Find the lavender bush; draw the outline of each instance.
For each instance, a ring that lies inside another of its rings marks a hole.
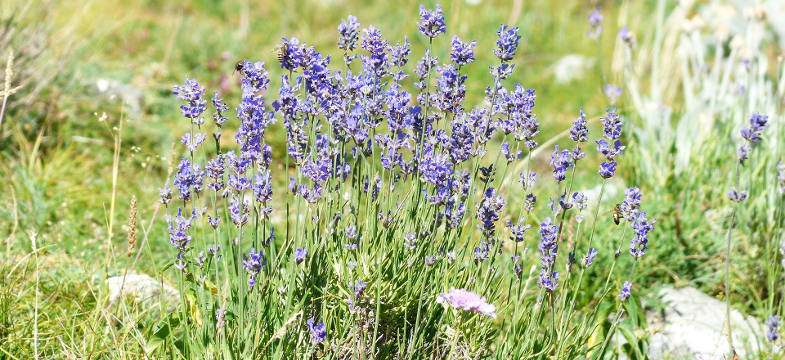
[[[476,42],[448,36],[448,27],[441,8],[420,8],[417,27],[427,46],[421,58],[409,62],[414,48],[407,37],[393,44],[373,24],[364,29],[352,15],[338,26],[338,48],[343,51],[343,62],[334,66],[331,58],[295,38],[284,38],[278,48],[277,64],[245,60],[236,66],[243,96],[233,111],[217,91],[211,94],[193,78],[173,88],[189,130],[182,135],[183,154],[171,182],[160,188],[160,201],[168,207],[168,232],[183,305],[165,321],[172,330],[169,350],[187,358],[327,357],[334,358],[469,358],[505,355],[514,358],[596,358],[604,355],[617,326],[637,304],[634,278],[639,260],[648,250],[648,235],[655,223],[642,208],[642,191],[634,187],[625,191],[616,225],[601,209],[606,183],[615,176],[625,149],[623,116],[613,107],[600,116],[602,133],[590,135],[586,115],[578,108],[568,141],[553,146],[549,164],[552,172],[536,174],[531,159],[541,143],[535,91],[511,81],[522,37],[517,27],[500,24],[493,52],[499,60],[489,70],[483,103],[474,107],[467,100],[465,67],[473,66]],[[602,188],[595,200],[576,187],[576,167],[588,168]],[[265,135],[279,125],[286,131],[286,156],[276,159]],[[284,71],[275,94],[266,69],[279,65]],[[590,18],[590,37],[600,37],[602,17],[597,10]],[[584,278],[605,275],[600,288],[586,289]],[[576,308],[577,296],[595,297],[592,308]],[[599,239],[598,228],[614,227],[614,239]],[[611,266],[599,272],[591,265],[601,257]],[[231,142],[222,138],[231,126],[237,129]],[[585,153],[596,146],[597,163]],[[584,227],[588,207],[591,223]]]

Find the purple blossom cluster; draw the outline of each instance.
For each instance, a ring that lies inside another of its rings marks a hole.
[[[655,220],[648,220],[646,212],[642,211],[638,211],[634,216],[631,226],[633,227],[634,235],[630,242],[630,252],[633,257],[640,258],[644,256],[646,251],[648,248],[648,234],[654,227]]]
[[[540,225],[539,233],[541,241],[538,247],[540,251],[540,274],[538,284],[541,288],[551,292],[555,290],[558,286],[559,273],[553,270],[557,255],[558,249],[557,237],[559,226],[552,223],[551,218],[546,218]]]
[[[521,37],[518,32],[519,28],[517,27],[511,27],[502,23],[497,32],[498,39],[496,43],[496,48],[493,52],[502,62],[512,60],[516,53]]]
[[[588,17],[588,21],[591,28],[587,33],[588,36],[593,39],[598,39],[602,32],[602,26],[603,16],[601,13],[599,8],[595,8],[595,10],[590,13]]]
[[[454,35],[451,42],[451,46],[450,57],[452,62],[460,68],[461,67],[469,64],[475,62],[474,51],[476,43],[475,39],[470,42],[462,42],[458,36],[459,35]]]
[[[417,23],[420,33],[429,38],[432,39],[438,36],[438,35],[446,32],[446,28],[445,19],[442,12],[441,6],[437,4],[434,10],[427,10],[422,4],[419,11],[420,21]]]
[[[316,323],[316,320],[312,317],[307,320],[307,324],[308,328],[311,338],[311,343],[314,345],[324,342],[326,340],[327,332],[324,322],[320,322]]]
[[[775,342],[780,336],[778,332],[780,325],[780,321],[778,315],[771,315],[767,320],[765,324],[768,328],[766,335],[767,340],[771,342]]]
[[[621,156],[625,147],[619,139],[621,137],[623,121],[621,119],[615,108],[607,108],[605,116],[601,117],[601,121],[603,126],[603,139],[597,140],[597,150],[607,159],[601,163],[599,171],[600,176],[606,179],[614,176],[616,170],[617,164],[615,160],[617,156]]]
[[[177,99],[186,103],[179,106],[183,116],[191,120],[194,125],[201,125],[205,122],[200,117],[206,108],[206,100],[203,99],[205,88],[198,83],[195,79],[186,78],[185,83],[174,87],[173,94],[177,96]]]
[[[768,116],[762,115],[754,112],[749,119],[749,127],[745,127],[740,130],[740,133],[745,142],[740,145],[737,150],[738,165],[742,166],[749,157],[749,153],[754,145],[762,141],[762,134],[766,127],[768,122]],[[733,202],[738,203],[743,202],[747,197],[749,193],[745,190],[738,189],[738,174],[739,170],[737,167],[737,180],[736,186],[730,189],[727,193],[729,199]],[[785,183],[785,177],[781,168],[778,179],[781,184]]]
[[[520,281],[526,252],[518,252],[518,245],[527,246],[527,231],[539,223],[539,286],[544,293],[559,291],[559,250],[562,230],[573,230],[564,217],[575,212],[579,225],[589,199],[582,191],[573,191],[569,173],[586,154],[583,148],[589,140],[589,126],[582,108],[569,130],[569,146],[555,145],[549,161],[557,190],[549,205],[555,220],[537,217],[536,174],[528,165],[539,145],[540,124],[535,112],[536,90],[508,82],[521,38],[518,28],[502,24],[497,31],[490,85],[485,88],[483,104],[467,103],[467,75],[461,71],[474,64],[476,40],[464,41],[456,35],[450,40],[449,61],[439,61],[431,47],[447,29],[442,8],[437,4],[433,10],[420,7],[418,30],[429,42],[417,64],[408,64],[413,48],[408,38],[392,43],[373,25],[362,28],[356,17],[348,16],[337,28],[337,48],[343,51],[344,65],[334,70],[330,57],[296,38],[283,38],[276,51],[282,73],[277,91],[271,89],[267,63],[244,60],[236,66],[242,93],[233,113],[217,91],[211,99],[213,125],[205,124],[204,88],[194,78],[174,87],[183,117],[189,121],[191,130],[180,138],[185,150],[172,179],[158,190],[162,205],[178,204],[176,215],[167,215],[169,240],[177,253],[176,266],[185,272],[200,272],[200,280],[209,275],[210,259],[218,261],[225,250],[232,265],[222,269],[248,280],[239,294],[266,294],[266,285],[280,273],[281,258],[298,282],[313,281],[307,273],[336,252],[347,255],[348,276],[339,282],[348,311],[361,319],[372,300],[365,292],[368,284],[359,278],[358,265],[366,271],[365,253],[379,238],[398,240],[409,266],[421,263],[426,273],[472,257],[479,275],[482,266],[495,268],[496,255],[504,252],[507,239],[515,248],[510,257],[515,274]],[[621,141],[623,120],[613,107],[602,116],[603,136],[596,141],[598,153],[604,157],[598,174],[605,180],[615,175],[618,158],[625,148]],[[629,251],[637,260],[648,250],[648,235],[654,224],[641,209],[641,191],[635,187],[627,190],[620,210],[634,232]],[[453,288],[435,299],[456,309],[476,312],[495,318],[497,308],[475,292]],[[285,132],[285,159],[276,164],[267,133],[269,129]],[[527,168],[518,174],[523,192],[510,190],[502,177],[527,155]],[[327,326],[313,317],[306,321],[312,345],[326,342]],[[574,251],[567,252],[566,271],[579,260],[588,269],[599,255],[591,246],[580,260]],[[284,247],[277,240],[272,213],[280,211],[287,210],[285,236],[278,228]],[[233,122],[238,123],[233,144],[221,149],[221,132]],[[206,242],[192,241],[198,223],[214,231]],[[766,120],[756,119],[748,133],[755,139]],[[489,143],[501,146],[495,161],[488,158]],[[628,299],[632,284],[626,281],[619,298]],[[288,189],[273,189],[274,182],[288,178]],[[212,126],[215,145],[214,152],[205,133]],[[591,21],[599,35],[601,16],[597,13]],[[506,193],[521,193],[508,206]],[[456,243],[467,242],[464,254]],[[226,237],[223,250],[217,240]],[[207,245],[194,251],[194,243]],[[503,155],[506,168],[497,163]]]
[[[621,301],[625,301],[628,300],[631,295],[632,283],[628,281],[625,281],[622,286],[621,290],[618,295],[618,297]]]

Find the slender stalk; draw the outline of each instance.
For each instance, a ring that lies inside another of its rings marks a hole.
[[[598,219],[599,210],[604,193],[606,184],[607,184],[607,179],[604,179],[601,185],[600,193],[595,208],[593,223],[588,245],[588,249],[592,247],[593,239],[595,232]]]
[[[732,339],[731,315],[730,296],[730,277],[731,255],[732,246],[731,237],[732,230],[735,224],[735,219],[738,207],[738,203],[736,203],[733,208],[731,215],[726,238],[727,247],[726,248],[725,275],[725,291],[726,313],[727,339],[729,347],[729,353],[731,357],[735,354],[735,350]],[[735,184],[737,190],[740,182],[740,162],[737,162],[735,173]]]

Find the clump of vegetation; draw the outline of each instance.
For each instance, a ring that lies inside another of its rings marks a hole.
[[[441,6],[415,3],[344,8],[315,2],[295,8],[288,3],[229,2],[177,6],[165,3],[89,4],[11,2],[0,3],[0,106],[0,173],[9,179],[0,196],[0,289],[0,358],[542,358],[643,359],[650,355],[649,338],[660,330],[646,324],[662,305],[655,296],[663,282],[694,286],[761,320],[759,331],[743,342],[729,325],[727,357],[777,358],[782,355],[785,175],[782,110],[785,67],[777,54],[778,26],[767,26],[771,8],[710,2],[626,2],[601,9],[581,2],[517,2],[481,5],[484,16],[474,16],[476,1]],[[597,68],[591,74],[555,74],[566,67]],[[151,286],[141,298],[130,279],[141,279]]]
[[[642,209],[642,193],[636,186],[627,189],[613,221],[598,213],[605,188],[626,148],[622,141],[624,121],[614,107],[599,118],[603,132],[593,140],[602,159],[594,173],[601,186],[596,200],[573,188],[576,168],[586,154],[583,148],[590,138],[585,114],[579,110],[563,149],[554,144],[550,162],[552,175],[541,174],[539,184],[530,164],[541,128],[535,109],[535,91],[509,82],[521,36],[517,27],[500,24],[493,52],[499,61],[490,68],[491,84],[485,90],[486,103],[470,109],[465,106],[467,76],[461,71],[473,64],[476,44],[452,36],[448,62],[437,59],[434,47],[445,41],[447,26],[440,6],[420,9],[419,32],[429,43],[412,73],[407,73],[412,47],[406,38],[392,45],[373,24],[363,29],[352,15],[337,27],[344,64],[331,71],[331,58],[295,38],[283,38],[276,61],[283,71],[277,98],[268,105],[270,79],[264,62],[243,61],[236,66],[243,94],[235,112],[240,123],[230,150],[222,142],[231,107],[214,91],[209,113],[204,89],[195,78],[173,88],[190,128],[180,139],[185,151],[171,181],[160,189],[160,202],[166,205],[169,239],[176,253],[172,262],[185,305],[168,319],[180,325],[170,341],[184,357],[253,357],[273,353],[301,357],[319,354],[340,357],[472,357],[503,353],[517,357],[550,356],[560,358],[603,356],[623,316],[642,313],[631,279],[648,248],[648,235],[656,223]],[[287,158],[274,160],[265,132],[279,122],[286,131]],[[591,267],[597,256],[612,260],[601,286],[585,288],[583,278],[597,275]],[[616,227],[614,241],[594,239],[598,227]],[[599,36],[602,18],[597,9],[590,17],[591,35]],[[272,177],[289,177],[288,189],[274,191]],[[576,307],[577,295],[600,299],[588,308]],[[584,210],[593,203],[591,223],[584,228]],[[613,251],[597,250],[612,243]]]

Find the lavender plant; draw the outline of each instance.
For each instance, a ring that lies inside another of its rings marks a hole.
[[[230,108],[216,91],[209,111],[204,88],[193,78],[173,88],[189,130],[182,136],[183,156],[171,182],[160,188],[161,202],[168,207],[169,238],[173,248],[173,264],[183,300],[180,310],[166,321],[177,328],[172,343],[184,358],[330,357],[339,358],[403,358],[512,356],[516,358],[601,358],[630,298],[634,298],[633,275],[616,273],[618,244],[594,239],[596,230],[609,225],[610,219],[600,215],[603,191],[596,200],[574,189],[577,165],[586,155],[581,146],[591,138],[583,110],[570,130],[570,145],[554,148],[550,161],[554,182],[535,185],[536,173],[529,165],[539,142],[540,124],[534,111],[536,92],[510,80],[521,37],[517,27],[500,24],[484,103],[472,106],[466,99],[467,76],[462,70],[473,63],[476,41],[447,40],[447,24],[440,6],[419,9],[418,31],[428,45],[411,72],[409,38],[392,45],[373,24],[364,29],[352,15],[338,26],[338,49],[343,51],[343,65],[333,68],[331,58],[295,38],[283,38],[276,65],[285,71],[274,96],[265,62],[244,61],[237,65],[242,94],[233,119],[229,119]],[[627,226],[633,229],[628,264],[634,274],[638,259],[645,254],[654,222],[641,209],[641,192],[634,187],[625,194],[623,240]],[[601,119],[604,133],[596,142],[598,154],[604,158],[595,177],[603,185],[617,173],[617,160],[622,154],[622,116],[611,107]],[[580,284],[594,261],[601,258],[613,263],[598,294],[588,293]],[[281,125],[286,137],[286,158],[274,159],[267,131]],[[528,166],[512,189],[506,180],[508,170],[524,160]],[[606,320],[598,309],[609,304],[616,305],[610,332],[599,332]],[[595,203],[590,234],[580,231],[589,202]],[[582,294],[600,299],[591,309],[577,308],[575,299]],[[233,122],[237,128],[231,145],[220,136]],[[449,45],[449,58],[441,62],[433,46]],[[593,34],[600,35],[598,13],[592,16]],[[584,253],[581,267],[575,266],[575,253]],[[547,208],[536,199],[551,198]],[[538,226],[538,234],[528,235],[532,226]],[[215,144],[205,141],[210,130]],[[537,245],[538,254],[526,250]]]

